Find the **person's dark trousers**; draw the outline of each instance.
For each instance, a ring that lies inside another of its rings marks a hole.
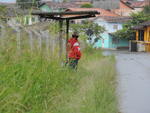
[[[73,59],[69,58],[69,67],[76,70],[78,65],[78,59]]]

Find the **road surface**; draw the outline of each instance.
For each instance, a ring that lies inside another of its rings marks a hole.
[[[124,51],[122,52],[112,52],[115,53],[116,57],[117,64],[116,65],[118,73],[118,91],[119,102],[120,112],[123,113],[150,113],[150,53],[132,53]],[[104,53],[107,54],[111,54],[108,52]]]

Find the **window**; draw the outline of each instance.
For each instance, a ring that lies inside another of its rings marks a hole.
[[[114,25],[113,28],[113,29],[118,30],[118,25]]]
[[[144,30],[139,30],[139,39],[137,40],[141,41],[144,41]]]
[[[73,20],[71,20],[70,23],[75,24],[75,21]]]
[[[32,18],[32,22],[35,22],[35,18],[33,16]]]
[[[119,43],[119,39],[115,38],[112,38],[112,43],[114,44],[118,44]]]

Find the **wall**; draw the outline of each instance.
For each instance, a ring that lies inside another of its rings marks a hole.
[[[129,47],[129,43],[128,39],[117,39],[115,40],[119,43],[114,43],[113,38],[110,34],[109,38],[110,36],[109,40],[110,38],[109,44],[109,48],[113,48],[124,47]]]
[[[44,5],[40,7],[40,10],[44,12],[51,12],[52,10],[48,7],[50,6]]]
[[[104,32],[106,33],[102,33],[101,36],[100,40],[99,40],[95,43],[93,47],[96,48],[109,48],[109,41],[110,41],[108,33]],[[92,38],[92,44],[94,41],[95,37]]]
[[[150,41],[150,26],[148,27],[146,27],[144,31],[144,40],[146,41]]]
[[[101,26],[105,27],[107,33],[112,33],[117,31],[118,30],[122,29],[122,23],[119,23],[115,22],[117,23],[113,22],[111,23],[106,21],[103,19],[100,18],[96,20],[95,23],[97,23]],[[117,25],[119,27],[116,29],[114,29],[114,25]]]
[[[94,47],[97,48],[112,48],[123,47],[127,47],[128,45],[128,40],[124,39],[119,40],[118,43],[113,43],[113,39],[112,41],[113,37],[108,33],[112,33],[117,31],[118,30],[122,29],[122,23],[111,23],[104,21],[106,20],[101,19],[97,19],[95,22],[99,24],[101,26],[105,27],[106,31],[103,33],[101,35],[102,38],[97,42],[94,44]],[[114,29],[114,25],[116,26],[117,24],[117,29]],[[95,38],[94,36],[93,39]]]

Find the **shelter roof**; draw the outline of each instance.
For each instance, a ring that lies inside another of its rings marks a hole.
[[[42,18],[45,18],[57,20],[62,20],[69,19],[67,20],[73,19],[77,19],[88,18],[95,17],[97,13],[98,14],[100,13],[96,11],[69,11],[67,12],[33,12],[32,15],[38,15]]]

